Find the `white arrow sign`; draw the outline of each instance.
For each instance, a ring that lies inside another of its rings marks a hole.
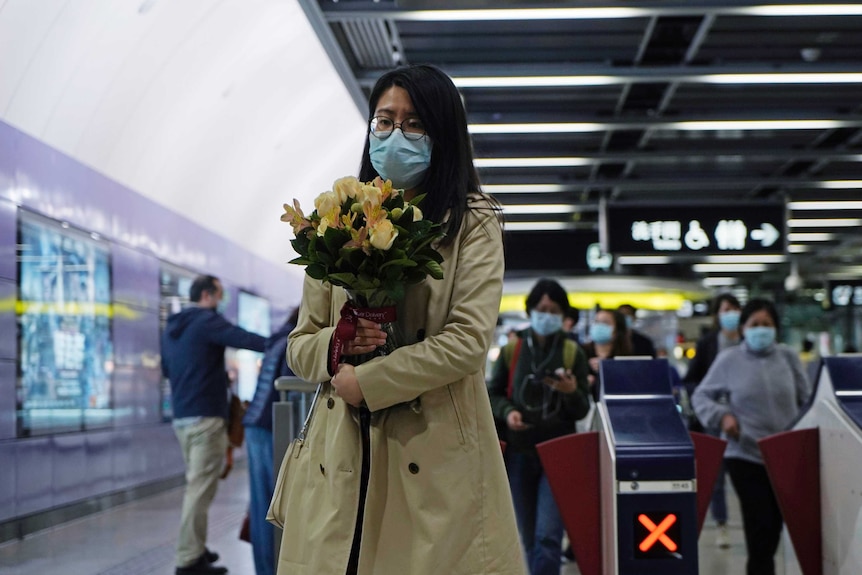
[[[751,231],[750,236],[753,240],[760,241],[763,247],[768,247],[775,243],[780,236],[780,233],[774,226],[767,222],[768,223],[763,223],[759,229],[755,229]]]

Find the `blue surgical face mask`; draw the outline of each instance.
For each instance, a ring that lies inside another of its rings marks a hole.
[[[720,313],[718,317],[719,323],[722,330],[731,331],[735,331],[739,328],[740,311],[736,310],[731,310]]]
[[[548,336],[562,329],[563,318],[562,315],[537,311],[534,310],[530,312],[531,329],[537,334],[541,336]]]
[[[631,330],[633,326],[634,322],[634,318],[630,316],[626,315],[625,317],[625,321],[627,328],[627,329]]]
[[[591,324],[589,332],[590,338],[594,343],[601,344],[605,344],[611,342],[613,335],[613,326],[599,322]]]
[[[388,138],[382,140],[373,136],[369,135],[370,147],[370,157],[373,167],[381,177],[392,181],[393,187],[404,189],[413,189],[421,183],[430,165],[432,146],[431,138],[426,135],[418,140],[407,140],[400,129],[396,129]]]
[[[758,326],[746,328],[744,332],[744,339],[749,348],[754,351],[764,351],[776,342],[776,331],[775,327]]]

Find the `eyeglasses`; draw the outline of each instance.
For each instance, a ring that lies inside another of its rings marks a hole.
[[[410,118],[398,123],[385,116],[376,116],[369,121],[370,133],[376,138],[381,139],[386,139],[394,132],[395,128],[400,128],[405,138],[413,141],[422,139],[426,133],[423,123],[417,118]]]

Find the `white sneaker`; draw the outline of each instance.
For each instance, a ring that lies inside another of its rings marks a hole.
[[[716,539],[716,546],[722,549],[727,549],[731,547],[728,529],[726,525],[718,525],[718,533]]]

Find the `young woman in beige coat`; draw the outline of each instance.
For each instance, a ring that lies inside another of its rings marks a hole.
[[[406,197],[427,193],[421,205],[425,218],[442,223],[446,236],[437,247],[443,256],[444,278],[408,287],[397,318],[409,344],[355,367],[342,362],[333,375],[328,368],[330,345],[345,297],[344,290],[306,277],[298,326],[289,339],[288,363],[298,376],[313,382],[325,382],[301,456],[307,458],[303,477],[284,502],[285,524],[278,570],[279,575],[523,575],[524,568],[510,494],[482,372],[498,315],[504,270],[502,232],[494,201],[480,192],[462,101],[448,76],[431,66],[412,66],[391,71],[379,79],[370,97],[370,127],[359,177],[365,182],[378,175],[407,190]],[[345,355],[369,353],[385,340],[385,333],[372,321],[360,320],[355,338],[345,346]]]

